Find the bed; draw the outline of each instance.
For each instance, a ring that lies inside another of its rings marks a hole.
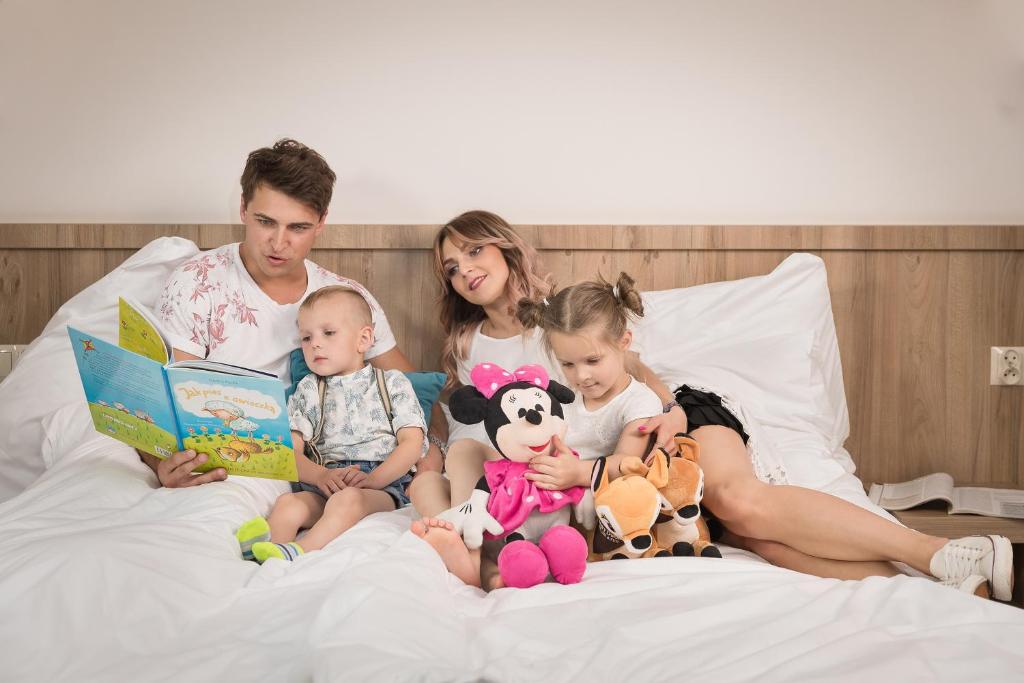
[[[371,516],[323,550],[292,564],[270,562],[261,566],[241,561],[232,531],[244,520],[267,511],[281,484],[239,477],[220,484],[181,490],[163,490],[131,449],[93,432],[63,329],[68,322],[113,338],[116,294],[125,291],[150,304],[170,269],[197,250],[188,240],[162,237],[61,307],[0,390],[0,626],[5,680],[421,680],[425,681],[642,680],[941,680],[1013,680],[1024,670],[1024,610],[958,593],[912,575],[855,582],[820,579],[773,567],[749,553],[725,547],[723,560],[672,558],[590,565],[582,584],[483,593],[452,578],[426,544],[407,532],[412,508]],[[717,388],[735,401],[767,466],[762,476],[825,490],[885,516],[867,500],[844,445],[849,425],[824,267],[813,255],[793,255],[767,276],[647,294],[648,322],[636,333],[649,364],[670,383],[688,382]]]

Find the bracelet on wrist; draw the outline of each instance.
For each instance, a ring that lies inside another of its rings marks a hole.
[[[436,446],[441,453],[443,458],[447,458],[447,447],[446,443],[437,436],[433,434],[428,434],[428,442]]]
[[[674,407],[678,407],[682,409],[681,405],[679,404],[677,400],[673,399],[663,405],[663,413],[667,413]]]

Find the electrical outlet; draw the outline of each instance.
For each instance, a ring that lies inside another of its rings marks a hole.
[[[991,347],[991,358],[990,385],[997,386],[1005,386],[1022,385],[1024,378],[1024,347]]]
[[[10,374],[27,345],[0,344],[0,382]]]

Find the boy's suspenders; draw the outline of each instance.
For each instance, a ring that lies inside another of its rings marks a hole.
[[[319,397],[320,416],[311,438],[305,442],[304,446],[305,454],[315,464],[323,466],[325,461],[316,444],[319,440],[321,436],[325,421],[324,410],[325,404],[326,384],[326,378],[318,375],[317,380],[318,393]]]
[[[319,465],[324,465],[325,461],[316,444],[321,437],[325,421],[325,399],[327,383],[325,377],[317,375],[317,383],[319,399],[320,416],[311,439],[305,442],[305,452],[312,462]],[[374,368],[374,382],[388,418],[391,432],[395,434],[393,423],[393,412],[390,394],[385,381],[384,371],[378,368]]]
[[[393,410],[389,391],[386,384],[384,372],[382,369],[374,368],[375,383],[382,403],[389,422],[391,433],[396,436],[393,421]]]

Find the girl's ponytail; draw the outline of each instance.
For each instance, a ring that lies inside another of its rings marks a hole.
[[[516,317],[523,326],[525,330],[529,330],[541,326],[547,304],[545,300],[536,300],[524,297],[519,300],[516,309]]]
[[[643,316],[644,312],[643,304],[641,294],[636,288],[635,280],[628,274],[624,272],[620,272],[618,279],[612,289],[613,296],[618,304],[634,315],[638,318]]]
[[[626,333],[629,320],[642,317],[644,309],[642,299],[634,279],[626,273],[621,272],[614,286],[599,276],[596,280],[585,281],[561,290],[545,299],[520,299],[517,310],[517,317],[526,329],[540,327],[545,333],[556,332],[566,334],[575,334],[583,328],[598,325],[610,341],[617,341]]]

